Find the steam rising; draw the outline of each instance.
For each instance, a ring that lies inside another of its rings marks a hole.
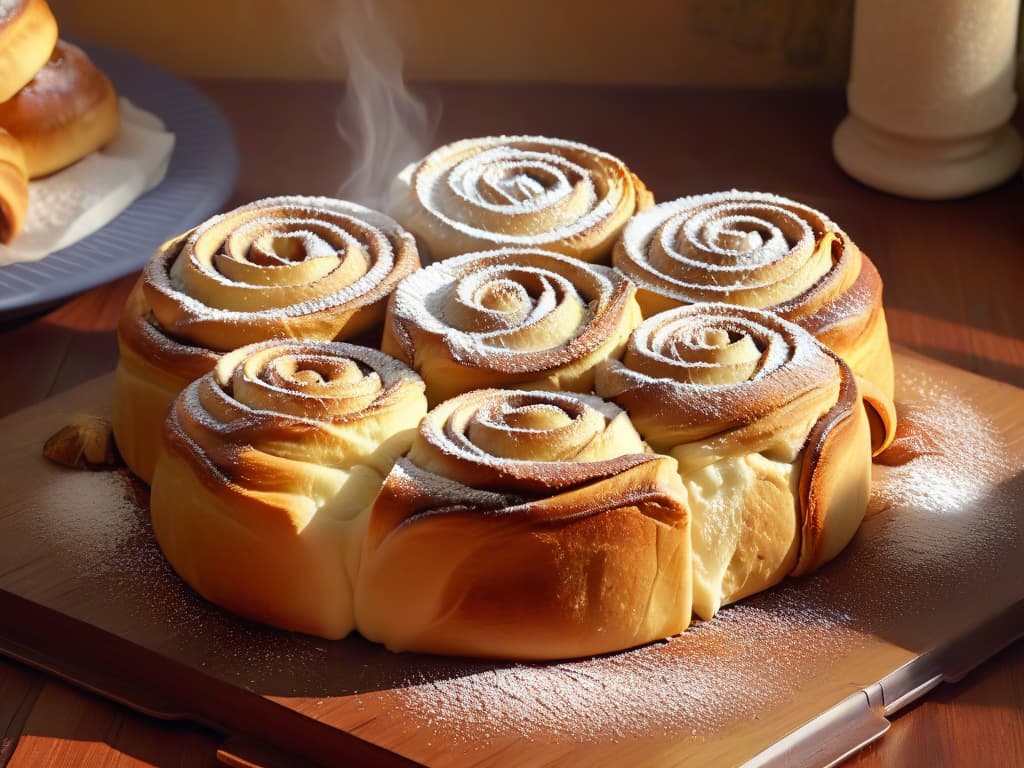
[[[386,207],[388,190],[393,179],[407,164],[421,158],[431,149],[439,115],[438,105],[419,100],[406,89],[402,74],[403,55],[373,0],[342,0],[339,35],[348,69],[346,93],[336,113],[336,126],[349,151],[351,160],[350,171],[338,188],[338,196],[377,209]]]

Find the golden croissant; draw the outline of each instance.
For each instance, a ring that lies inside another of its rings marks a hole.
[[[57,22],[45,0],[6,0],[0,8],[0,103],[6,102],[31,81],[38,71],[44,67],[54,48],[58,34]]]
[[[0,127],[0,243],[10,243],[19,233],[23,225],[28,206],[29,182],[26,164],[21,144],[12,136]]]

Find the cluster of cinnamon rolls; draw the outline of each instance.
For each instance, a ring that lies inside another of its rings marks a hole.
[[[721,607],[827,563],[853,538],[867,507],[872,456],[893,433],[893,372],[877,270],[851,239],[822,213],[779,196],[732,191],[658,204],[622,161],[585,145],[536,137],[496,137],[445,145],[398,176],[387,215],[329,198],[273,197],[218,216],[158,249],[123,311],[114,411],[116,442],[129,467],[150,484],[153,530],[171,566],[200,594],[238,615],[288,629],[336,639],[354,630],[393,649],[498,658],[553,659],[612,652],[681,633],[695,616],[710,620]]]
[[[19,234],[26,216],[29,202],[29,181],[59,171],[109,143],[118,134],[119,122],[118,98],[110,81],[78,47],[58,38],[58,25],[45,0],[8,0],[0,4],[0,243],[9,243]]]

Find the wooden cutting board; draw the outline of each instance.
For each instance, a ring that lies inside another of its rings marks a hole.
[[[571,764],[585,766],[830,764],[885,731],[886,716],[942,680],[955,678],[1024,632],[1024,391],[902,352],[897,357],[899,403],[904,426],[898,447],[909,461],[896,466],[876,465],[870,514],[850,548],[823,570],[727,609],[675,639],[607,657],[553,664],[504,664],[388,652],[357,637],[330,642],[256,626],[228,616],[187,590],[163,562],[148,525],[145,489],[122,471],[88,473],[59,468],[41,458],[41,444],[76,412],[106,413],[113,379],[106,376],[0,421],[0,651],[159,717],[190,718],[235,736],[222,758],[285,761],[386,765],[470,766]]]

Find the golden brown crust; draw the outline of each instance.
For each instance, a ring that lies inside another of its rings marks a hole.
[[[7,101],[29,82],[46,63],[57,40],[57,23],[45,0],[13,0],[0,9],[0,103]]]
[[[878,457],[890,447],[896,437],[898,420],[897,411],[894,401],[884,392],[874,384],[872,379],[858,376],[857,383],[868,417],[873,457]]]
[[[843,358],[858,377],[871,385],[872,399],[864,401],[876,411],[868,416],[879,420],[886,430],[873,438],[874,453],[880,453],[889,442],[895,425],[894,388],[894,369],[882,299],[882,280],[872,261],[850,242],[844,246],[839,238],[832,242],[835,266],[829,274],[804,294],[786,303],[769,309],[802,327]],[[844,277],[856,276],[850,283],[839,278]]]
[[[898,407],[899,414],[896,432],[889,446],[875,458],[875,462],[888,466],[900,466],[922,457],[941,455],[942,449],[937,437],[929,427],[928,419],[924,415],[925,405],[905,402],[901,402]]]
[[[694,611],[707,620],[724,604],[770,587],[794,571],[804,574],[835,556],[850,539],[864,516],[870,479],[869,422],[850,367],[801,328],[770,312],[718,303],[685,306],[647,318],[634,332],[621,362],[612,360],[597,368],[596,390],[626,408],[641,435],[657,450],[676,457],[691,506],[695,560]]]
[[[112,84],[80,48],[64,41],[58,41],[47,63],[24,88],[6,102],[0,104],[0,125],[20,140],[24,148],[29,175],[33,178],[44,176],[68,166],[104,146],[116,137],[119,127],[119,108],[117,95]]]
[[[470,252],[505,247],[553,250],[586,261],[607,263],[615,239],[629,217],[653,204],[653,196],[623,162],[610,155],[578,143],[535,136],[498,136],[463,140],[439,148],[403,172],[393,185],[389,212],[423,242],[432,261]]]
[[[404,280],[389,302],[382,349],[408,363],[424,377],[431,404],[473,389],[502,386],[590,391],[594,367],[600,360],[619,355],[631,330],[641,320],[632,285],[613,270],[545,251],[510,249],[462,255],[430,266]]]
[[[194,346],[179,342],[164,332],[152,314],[145,296],[145,275],[140,275],[128,297],[119,320],[118,329],[122,358],[127,354],[136,356],[140,363],[148,363],[181,381],[182,385],[177,390],[212,369],[219,356],[219,352],[202,346]]]
[[[769,194],[732,191],[682,198],[656,207],[635,217],[626,227],[613,252],[613,264],[639,285],[638,299],[646,317],[672,307],[704,301],[718,301],[774,311],[801,326],[844,358],[858,375],[871,380],[891,401],[893,393],[892,359],[882,305],[882,283],[876,268],[841,229],[823,214],[796,201]]]
[[[159,427],[168,406],[186,384],[211,369],[222,352],[271,337],[323,340],[350,338],[380,321],[389,291],[420,264],[412,237],[389,218],[359,206],[326,198],[291,197],[262,200],[215,218],[160,247],[145,268],[122,313],[118,331],[120,354],[115,396],[114,423],[118,446],[129,467],[145,481],[151,480]]]
[[[116,372],[112,412],[112,422],[116,444],[127,466],[147,483],[152,481],[163,423],[171,403],[188,384],[213,369],[220,354],[210,349],[182,344],[164,334],[151,315],[143,290],[144,277],[140,276],[128,297],[118,324],[119,359]]]
[[[0,127],[0,243],[10,243],[20,232],[27,212],[29,191],[27,170],[23,152],[19,142]]]
[[[864,516],[870,492],[871,477],[870,468],[864,464],[864,446],[870,444],[869,424],[862,409],[856,380],[849,368],[839,360],[840,389],[836,404],[814,425],[806,441],[800,477],[799,494],[802,521],[800,554],[791,576],[809,573],[835,557],[853,537]]]
[[[356,625],[362,634],[393,649],[517,659],[556,659],[621,650],[683,631],[690,619],[689,518],[672,460],[638,452],[643,444],[620,410],[589,395],[492,390],[464,396],[427,415],[407,459],[401,460],[388,477],[371,513],[356,592]]]
[[[173,568],[203,596],[235,613],[276,626],[334,638],[352,630],[352,592],[366,512],[395,459],[408,448],[416,425],[426,410],[422,381],[404,365],[374,350],[338,342],[272,341],[251,345],[224,355],[214,370],[187,387],[176,400],[166,423],[151,492],[151,510],[156,537]]]

